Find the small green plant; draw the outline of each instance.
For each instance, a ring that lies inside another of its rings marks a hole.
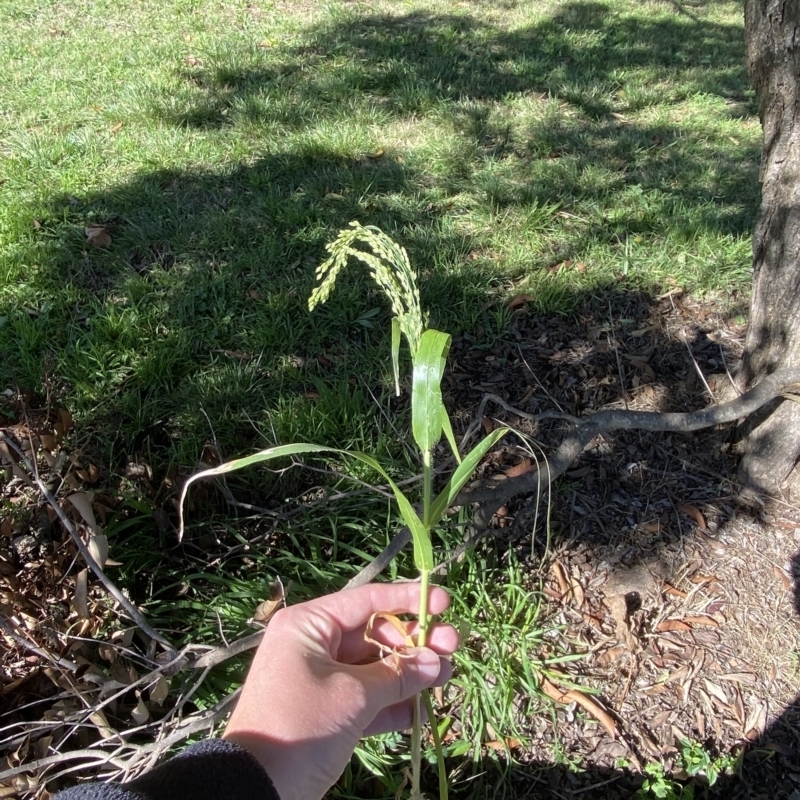
[[[368,454],[310,443],[278,445],[191,476],[184,486],[180,498],[180,536],[183,530],[183,504],[190,485],[196,480],[226,473],[262,462],[292,455],[312,453],[333,453],[356,460],[375,470],[391,487],[397,507],[412,536],[415,565],[419,572],[421,585],[417,645],[425,646],[430,622],[427,608],[429,583],[434,561],[431,535],[485,454],[507,432],[505,428],[496,429],[463,458],[459,454],[448,415],[442,400],[441,383],[451,340],[450,334],[425,327],[416,279],[405,250],[380,230],[354,221],[326,246],[331,256],[318,267],[316,275],[319,282],[309,298],[310,311],[328,299],[338,276],[351,256],[364,263],[389,300],[393,311],[392,332],[392,361],[396,393],[400,393],[400,343],[403,335],[410,351],[412,366],[412,434],[420,453],[423,473],[421,515],[379,462]],[[438,728],[435,722],[429,693],[416,698],[412,742],[412,800],[421,798],[420,782],[422,702],[430,720],[438,767],[440,798],[447,799],[447,780]],[[455,471],[437,496],[433,497],[433,451],[444,433],[457,463]]]
[[[704,777],[710,787],[715,784],[720,775],[734,772],[737,764],[736,756],[732,754],[727,754],[715,757],[710,754],[700,742],[683,738],[681,742],[681,762],[687,774],[692,777],[699,776]]]
[[[656,797],[660,800],[693,800],[694,796],[693,786],[683,786],[665,774],[663,767],[660,763],[652,763],[645,766],[644,770],[646,777],[636,796],[642,800],[649,800]]]

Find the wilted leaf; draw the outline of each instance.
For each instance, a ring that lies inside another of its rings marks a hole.
[[[253,615],[253,621],[266,624],[285,603],[285,593],[283,585],[279,578],[269,584],[269,598],[260,603],[256,608]]]
[[[90,615],[88,605],[88,569],[83,569],[76,577],[75,592],[73,598],[73,604],[79,616],[83,619],[89,619]]]
[[[694,506],[687,504],[679,504],[678,510],[692,518],[701,529],[706,530],[708,529],[706,520],[702,512]]]
[[[533,464],[530,459],[525,458],[518,464],[510,467],[502,472],[509,478],[515,478],[533,471],[537,470],[537,465]]]
[[[58,418],[54,423],[53,427],[58,441],[72,429],[72,416],[67,409],[62,408],[58,410]]]
[[[687,616],[683,618],[683,621],[689,625],[694,626],[704,626],[718,628],[720,627],[719,623],[711,617],[703,615],[696,616]]]
[[[542,688],[546,695],[557,702],[567,705],[573,702],[576,703],[603,725],[611,738],[615,740],[617,733],[616,724],[612,717],[595,701],[582,692],[573,689],[565,691],[560,690],[546,678],[542,678]]]
[[[132,710],[131,715],[134,722],[138,725],[144,724],[150,718],[150,713],[142,698],[140,693],[138,693],[138,701],[136,707]]]
[[[518,294],[510,300],[508,304],[509,308],[514,309],[519,307],[527,303],[534,302],[536,298],[532,295],[528,294]]]
[[[84,228],[87,243],[96,248],[107,248],[111,245],[112,239],[105,226],[99,225],[89,225]]]
[[[170,687],[170,680],[162,675],[158,679],[154,685],[149,689],[149,700],[159,706],[161,706],[168,696]]]
[[[67,498],[73,506],[79,513],[94,534],[96,535],[101,532],[96,520],[91,503],[93,497],[84,492],[73,492]]]
[[[569,594],[571,588],[564,569],[560,562],[554,561],[552,566],[552,570],[558,584],[562,599],[565,599]]]
[[[616,624],[616,628],[617,638],[623,643],[633,652],[637,651],[639,643],[637,639],[632,632],[630,627],[628,605],[625,594],[619,594],[610,598],[606,601],[612,616]]]
[[[622,646],[617,646],[604,651],[597,656],[596,661],[599,666],[605,667],[619,659],[628,652],[628,649]]]
[[[383,148],[379,148],[379,149],[373,152],[366,155],[367,159],[372,159],[374,160],[382,158],[385,154],[385,150]]]
[[[333,200],[342,201],[346,198],[342,194],[334,192],[329,192],[324,195],[324,199],[329,200]]]
[[[109,547],[107,537],[103,534],[98,534],[90,537],[87,545],[91,555],[102,570],[106,564],[108,559]]]
[[[109,739],[118,735],[109,724],[107,719],[102,710],[98,710],[91,713],[89,716],[90,721],[95,725],[102,738]]]
[[[687,631],[691,630],[689,625],[681,620],[673,619],[667,619],[658,624],[656,628],[657,632],[682,631]]]

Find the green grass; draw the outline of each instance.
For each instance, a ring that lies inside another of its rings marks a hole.
[[[456,334],[481,327],[487,340],[508,334],[510,318],[503,306],[486,303],[522,292],[534,295],[536,310],[568,314],[584,294],[615,283],[658,291],[676,284],[697,293],[747,289],[751,259],[749,235],[757,202],[758,123],[745,72],[741,9],[736,2],[516,2],[304,3],[232,0],[4,0],[0,12],[0,387],[33,392],[33,404],[69,407],[77,424],[72,443],[97,460],[122,503],[108,528],[112,557],[124,562],[116,574],[163,629],[208,640],[239,633],[270,576],[293,581],[294,600],[340,586],[386,542],[394,525],[384,500],[366,495],[280,523],[235,522],[210,486],[197,492],[187,546],[176,551],[173,531],[156,527],[153,507],[172,509],[168,481],[193,470],[214,433],[225,458],[298,438],[373,452],[400,478],[417,469],[405,446],[405,401],[391,398],[387,305],[357,270],[347,272],[330,302],[310,315],[305,305],[324,246],[351,218],[379,226],[408,248],[433,326]],[[281,477],[262,471],[228,480],[238,498],[274,506],[317,485],[342,491],[353,488],[347,481],[295,470]],[[137,454],[152,466],[154,493],[123,477],[126,460]],[[106,225],[113,240],[107,250],[88,246],[83,228],[90,224]],[[211,569],[204,547],[208,536],[235,549]],[[477,592],[478,570],[458,593],[458,604]],[[586,264],[585,272],[549,269],[567,259]],[[496,586],[481,602],[515,603]],[[218,677],[220,691],[238,678],[235,671]],[[489,657],[482,652],[465,674]],[[264,545],[246,545],[257,532]]]

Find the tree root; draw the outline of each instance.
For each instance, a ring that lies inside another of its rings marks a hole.
[[[606,409],[582,418],[556,412],[531,415],[508,406],[505,400],[498,404],[518,415],[535,422],[545,419],[559,418],[576,425],[576,430],[564,440],[547,462],[546,467],[490,486],[482,486],[466,489],[456,499],[454,506],[480,505],[475,531],[433,572],[440,572],[490,532],[489,522],[496,511],[514,497],[537,492],[543,496],[549,486],[569,469],[593,438],[600,434],[616,430],[687,433],[744,418],[773,400],[785,396],[793,399],[800,389],[800,368],[784,368],[766,376],[754,387],[734,400],[692,412],[650,412],[619,409]],[[405,528],[400,530],[380,554],[346,585],[352,589],[373,580],[410,541],[410,532]],[[482,402],[478,419],[482,416],[487,401],[500,399],[490,394]]]

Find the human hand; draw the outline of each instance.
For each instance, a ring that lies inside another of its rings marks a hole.
[[[458,634],[452,626],[438,623],[429,628],[428,647],[404,650],[402,657],[381,657],[378,646],[364,640],[367,620],[376,612],[415,613],[419,606],[420,585],[416,583],[377,584],[346,590],[278,611],[267,628],[224,736],[250,751],[265,768],[282,800],[318,800],[339,778],[362,736],[411,727],[413,697],[424,689],[447,682],[452,668],[446,657],[458,647]],[[403,637],[386,621],[377,621],[370,636],[390,648],[405,645]],[[433,586],[429,596],[429,613],[440,614],[449,605],[447,591]],[[416,631],[416,622],[406,624],[412,636]]]

